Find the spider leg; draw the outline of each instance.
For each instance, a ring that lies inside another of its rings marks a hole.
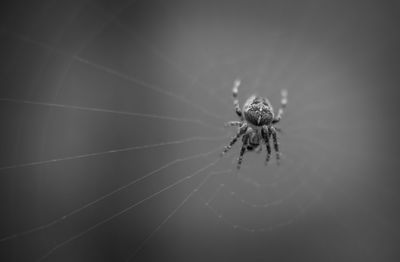
[[[243,143],[241,148],[239,158],[238,157],[237,169],[240,169],[242,163],[243,157],[244,153],[245,155],[247,145],[249,138],[248,134],[244,135],[243,139]]]
[[[234,81],[234,84],[232,90],[233,97],[233,101],[235,109],[235,111],[238,116],[242,121],[243,119],[243,117],[242,112],[240,108],[239,102],[237,97],[238,95],[238,86],[239,88],[241,81],[238,79]]]
[[[266,145],[266,149],[267,153],[265,161],[265,165],[267,165],[270,159],[271,153],[271,148],[269,139],[270,135],[270,132],[268,132],[268,128],[267,126],[263,126],[262,132],[262,136]]]
[[[244,123],[240,121],[230,121],[226,123],[225,124],[226,127],[233,126],[240,126]]]
[[[276,153],[276,158],[278,166],[280,163],[280,156],[279,145],[276,131],[274,127],[270,127],[270,130],[272,134],[274,149]]]
[[[274,124],[278,123],[281,119],[287,104],[287,95],[288,93],[286,89],[282,89],[284,90],[281,90],[281,106],[278,111],[277,116],[273,119],[272,124]]]
[[[236,135],[233,137],[228,146],[227,145],[221,154],[221,156],[222,156],[229,151],[234,144],[235,144],[239,137],[243,135],[247,130],[248,127],[247,124],[243,124],[239,129]]]

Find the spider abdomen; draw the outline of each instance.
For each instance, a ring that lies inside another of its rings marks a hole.
[[[243,110],[244,116],[247,122],[255,126],[262,127],[260,126],[266,125],[270,125],[272,122],[274,118],[273,110],[271,105],[268,100],[262,97],[253,95],[249,98],[244,105]]]

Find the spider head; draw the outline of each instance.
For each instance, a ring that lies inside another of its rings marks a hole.
[[[245,102],[243,109],[244,116],[247,122],[255,126],[271,125],[269,124],[271,124],[274,117],[273,110],[271,105],[268,100],[264,98],[259,96],[253,95]]]

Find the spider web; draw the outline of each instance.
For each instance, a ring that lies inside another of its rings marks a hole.
[[[0,234],[0,253],[4,260],[73,261],[251,261],[256,260],[303,261],[346,260],[357,261],[396,260],[396,243],[399,239],[397,179],[394,175],[398,150],[394,143],[380,136],[382,125],[388,126],[386,134],[395,136],[394,106],[383,104],[396,94],[390,87],[397,82],[386,81],[386,92],[377,92],[374,87],[386,76],[382,71],[386,54],[381,50],[395,47],[376,43],[375,37],[387,38],[391,29],[390,11],[372,2],[359,12],[353,4],[343,12],[340,4],[303,2],[288,3],[276,2],[229,3],[140,1],[83,1],[79,3],[42,2],[24,6],[9,6],[1,21],[2,54],[0,106],[2,128],[0,170],[2,220]],[[276,111],[279,105],[281,88],[289,89],[289,103],[281,123],[280,145],[283,158],[279,167],[273,158],[268,166],[264,166],[265,152],[246,154],[240,172],[235,169],[240,143],[233,147],[227,156],[220,158],[219,154],[236,130],[222,127],[226,121],[236,120],[231,94],[232,84],[237,77],[243,82],[239,90],[240,103],[254,92],[269,98]],[[359,20],[371,26],[359,32]]]

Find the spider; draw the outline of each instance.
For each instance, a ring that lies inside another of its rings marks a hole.
[[[221,154],[221,156],[227,153],[242,135],[242,145],[237,164],[237,169],[240,169],[243,158],[246,151],[250,151],[261,152],[261,142],[264,142],[266,146],[266,154],[265,165],[269,162],[271,154],[270,138],[272,137],[273,145],[276,155],[276,162],[279,166],[280,156],[277,132],[281,130],[273,126],[281,120],[285,108],[287,104],[287,90],[283,89],[281,92],[281,105],[275,118],[273,109],[268,99],[255,95],[249,97],[244,104],[243,109],[240,109],[238,98],[238,89],[241,83],[240,80],[235,80],[232,91],[233,95],[233,102],[237,116],[239,117],[240,121],[231,121],[226,124],[226,126],[237,126],[238,128],[236,135],[231,140],[228,146],[226,146]]]

